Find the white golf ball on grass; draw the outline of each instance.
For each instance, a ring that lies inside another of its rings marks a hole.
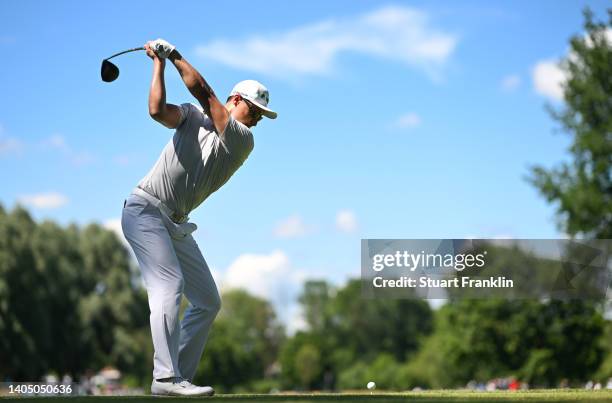
[[[372,390],[376,388],[376,386],[375,382],[371,381],[369,382],[368,382],[366,386],[368,390]]]

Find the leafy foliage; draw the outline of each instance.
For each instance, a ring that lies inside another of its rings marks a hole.
[[[299,332],[284,345],[281,355],[281,364],[283,372],[284,386],[290,388],[305,387],[331,389],[337,384],[337,376],[341,376],[338,385],[345,386],[354,384],[346,381],[354,375],[341,375],[356,363],[374,361],[382,355],[396,361],[402,361],[416,352],[423,338],[432,330],[433,314],[427,303],[421,300],[393,299],[365,299],[361,297],[361,285],[359,280],[352,280],[344,287],[336,289],[324,281],[310,281],[305,284],[303,294],[300,298],[309,328],[308,331]],[[321,358],[317,363],[316,368],[309,368],[303,364],[304,357],[299,354],[308,351],[316,350]],[[308,378],[309,382],[304,382],[306,372],[319,374],[313,379]],[[359,365],[354,371],[361,373]]]
[[[611,71],[612,61],[612,10],[609,10],[609,23],[594,22],[592,13],[587,9],[585,13],[585,36],[576,36],[572,38],[570,56],[560,64],[567,78],[564,88],[565,107],[556,111],[551,109],[551,114],[561,125],[562,129],[571,135],[573,141],[569,150],[572,160],[552,169],[537,166],[532,169],[530,180],[540,191],[548,201],[556,203],[560,228],[571,236],[582,234],[590,238],[612,239],[612,77]]]
[[[284,339],[284,330],[278,321],[275,313],[269,302],[257,297],[253,296],[242,290],[232,290],[223,294],[221,311],[212,328],[209,341],[205,350],[204,357],[199,366],[195,378],[195,382],[217,385],[221,390],[230,391],[241,385],[245,385],[263,378],[276,360],[280,346]]]
[[[0,376],[9,376],[16,380],[36,380],[49,371],[76,376],[88,369],[97,369],[112,363],[123,370],[144,378],[151,361],[151,350],[143,340],[149,337],[147,299],[143,289],[133,283],[127,252],[113,233],[94,224],[82,229],[72,226],[64,229],[51,222],[35,223],[24,209],[18,207],[9,213],[0,208],[0,345]]]

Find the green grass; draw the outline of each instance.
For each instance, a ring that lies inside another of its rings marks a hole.
[[[275,403],[306,403],[310,402],[323,403],[331,403],[339,401],[348,402],[365,402],[388,403],[411,402],[435,403],[470,402],[478,403],[493,402],[572,402],[587,403],[612,402],[612,390],[591,391],[575,390],[549,390],[478,392],[468,391],[446,390],[395,393],[391,392],[336,393],[271,394],[234,394],[218,395],[211,398],[187,398],[142,396],[116,397],[107,396],[82,397],[0,397],[0,401],[17,401],[22,402],[43,400],[44,403],[67,402],[75,403],[80,402],[93,403],[99,401],[138,403],[153,402],[159,403],[161,399],[165,402],[189,399],[210,402],[216,401],[226,403],[270,402]]]

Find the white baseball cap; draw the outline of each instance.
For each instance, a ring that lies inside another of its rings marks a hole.
[[[243,98],[253,103],[263,111],[263,115],[271,119],[275,119],[278,114],[267,107],[269,100],[269,93],[266,87],[257,81],[253,80],[245,80],[236,84],[230,94],[230,96],[239,95]]]

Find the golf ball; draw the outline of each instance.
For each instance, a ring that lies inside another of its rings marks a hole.
[[[367,389],[371,390],[375,389],[376,385],[375,382],[371,381],[369,382],[368,382],[366,386],[367,386]]]

